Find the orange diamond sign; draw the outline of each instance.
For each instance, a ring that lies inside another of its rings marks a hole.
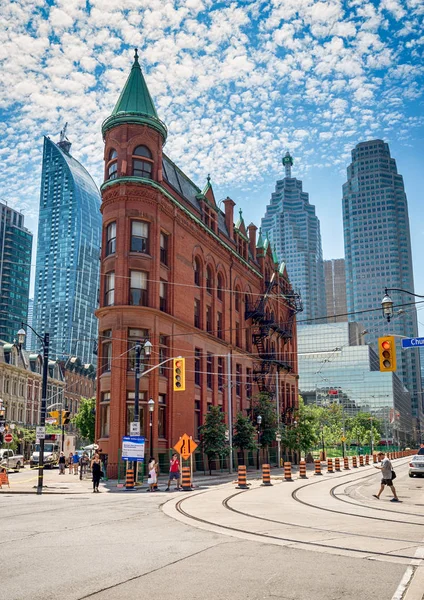
[[[175,445],[173,448],[177,453],[181,455],[183,459],[187,460],[196,449],[198,446],[191,437],[186,434],[184,434]]]

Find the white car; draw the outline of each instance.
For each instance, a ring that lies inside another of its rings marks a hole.
[[[418,476],[424,476],[424,454],[419,454],[413,456],[410,463],[409,464],[409,477]]]

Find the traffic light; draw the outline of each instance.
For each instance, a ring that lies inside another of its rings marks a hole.
[[[379,355],[380,363],[380,372],[391,372],[396,371],[396,351],[395,340],[394,336],[386,336],[378,338]]]
[[[180,357],[173,359],[173,391],[185,391],[185,359]]]
[[[64,410],[63,412],[62,410],[62,425],[66,425],[70,423],[70,411],[68,411]]]

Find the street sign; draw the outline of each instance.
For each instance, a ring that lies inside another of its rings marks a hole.
[[[10,433],[8,433],[4,435],[4,442],[8,444],[12,443],[13,441],[13,435]]]
[[[0,433],[3,433],[5,430],[5,428],[2,424],[0,427]]]
[[[46,418],[45,420],[47,424],[57,424],[57,420],[53,418]]]
[[[122,439],[122,460],[129,461],[135,461],[142,462],[144,461],[145,439],[143,436],[124,436]]]
[[[36,429],[36,436],[39,440],[44,439],[45,439],[45,427],[43,426],[37,426]]]
[[[130,436],[139,436],[140,434],[140,423],[138,422],[131,422],[130,425]]]
[[[173,447],[175,451],[181,455],[183,459],[187,460],[196,449],[198,445],[186,434],[184,434],[177,443]]]
[[[341,438],[342,443],[343,442],[345,442],[347,438],[343,436]]]
[[[281,442],[281,434],[277,433],[276,434],[276,440],[277,442]]]
[[[402,348],[412,348],[424,346],[424,337],[421,337],[417,338],[406,338],[401,340],[401,342]]]

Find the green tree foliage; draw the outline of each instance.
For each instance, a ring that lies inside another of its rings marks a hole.
[[[79,410],[73,420],[74,423],[78,429],[81,436],[86,439],[91,443],[93,443],[95,439],[95,398],[82,398],[81,401]]]
[[[282,442],[283,446],[292,450],[306,453],[314,447],[318,442],[318,436],[319,432],[317,426],[318,413],[315,406],[311,405],[305,405],[302,398],[299,396],[299,407],[295,416],[296,424],[288,427],[284,427],[282,431]]]
[[[252,450],[256,449],[256,430],[250,419],[239,412],[237,415],[234,426],[233,443],[233,447],[237,448],[241,451],[248,450]]]
[[[277,425],[276,406],[274,401],[272,401],[270,395],[266,393],[260,393],[258,397],[253,402],[253,419],[254,425],[256,425],[259,414],[262,418],[260,429],[260,444],[262,448],[267,448],[275,441],[275,437],[277,430]]]
[[[201,444],[202,451],[206,454],[208,458],[210,475],[212,468],[211,463],[217,456],[220,460],[229,453],[229,447],[226,438],[226,432],[227,428],[225,422],[225,416],[218,406],[212,406],[206,415],[205,422],[200,428]]]
[[[382,429],[382,425],[379,420],[374,418],[371,421],[371,417],[370,413],[364,412],[360,412],[354,417],[349,419],[347,423],[347,437],[350,443],[356,443],[360,446],[371,444],[371,436],[375,444],[377,444],[381,438]],[[372,437],[371,434],[371,427],[372,429]]]

